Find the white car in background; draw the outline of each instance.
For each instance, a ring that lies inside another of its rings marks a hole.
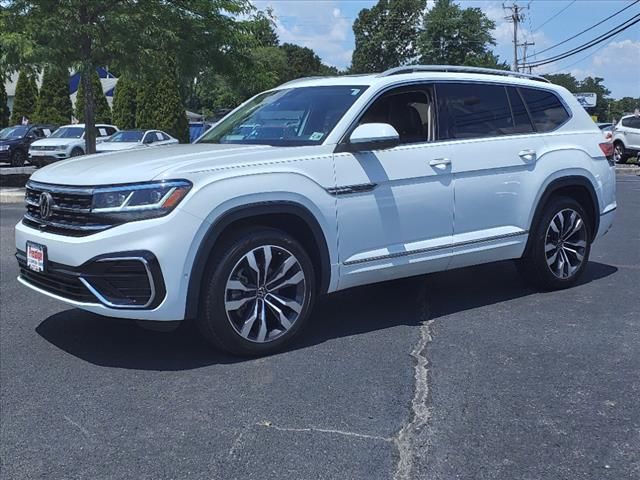
[[[124,130],[116,133],[107,139],[97,145],[97,153],[126,150],[148,146],[157,146],[175,144],[179,143],[178,139],[171,136],[165,132],[158,130]]]
[[[48,137],[44,139],[38,140],[32,143],[29,149],[29,159],[30,163],[39,167],[72,157],[80,156],[86,154],[85,133],[85,124],[71,124],[60,127]],[[97,141],[105,139],[109,137],[119,130],[116,126],[105,124],[96,124],[96,133]]]
[[[618,163],[625,163],[629,157],[640,155],[640,115],[633,114],[622,117],[615,127],[613,132],[614,154],[614,160]]]

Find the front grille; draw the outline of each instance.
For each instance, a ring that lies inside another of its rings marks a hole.
[[[63,187],[33,182],[27,182],[25,198],[27,210],[23,220],[26,225],[36,228],[44,229],[49,232],[75,236],[83,236],[110,228],[113,224],[105,223],[103,219],[97,219],[91,214],[92,196],[91,189],[76,187]],[[45,192],[49,193],[52,199],[50,215],[46,219],[42,218],[41,209],[41,195]]]
[[[27,267],[26,256],[23,252],[18,252],[16,256],[19,265],[21,277],[31,284],[41,289],[59,296],[65,298],[84,303],[97,303],[97,299],[86,287],[81,281],[78,273],[62,266],[49,261],[46,272],[34,272]]]
[[[33,145],[29,148],[36,151],[53,151],[58,150],[58,147],[56,146],[43,146]]]

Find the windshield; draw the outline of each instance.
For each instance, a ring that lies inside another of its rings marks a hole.
[[[28,131],[28,127],[22,126],[17,126],[15,127],[10,127],[0,130],[0,139],[18,139],[24,137]]]
[[[201,138],[198,143],[245,144],[260,144],[276,146],[296,146],[321,144],[340,119],[367,87],[363,86],[320,86],[318,87],[303,87],[266,92],[255,97],[234,113],[219,123]]]
[[[142,140],[144,133],[143,131],[120,131],[111,136],[106,142],[139,142]]]
[[[51,134],[49,138],[81,138],[84,132],[84,127],[61,127]]]

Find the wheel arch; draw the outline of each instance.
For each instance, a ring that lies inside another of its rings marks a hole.
[[[198,314],[203,278],[208,264],[216,245],[231,228],[244,226],[253,223],[282,229],[288,233],[299,228],[304,230],[293,235],[308,249],[310,243],[315,246],[315,251],[309,252],[316,269],[316,275],[320,294],[328,291],[331,278],[331,263],[327,239],[319,222],[311,211],[305,206],[293,201],[264,201],[239,206],[231,208],[219,216],[208,228],[199,245],[192,264],[187,289],[185,315],[186,319],[195,318]],[[285,218],[294,222],[287,225],[282,223]]]
[[[581,175],[569,175],[553,179],[546,185],[539,195],[536,203],[536,207],[529,223],[529,231],[532,232],[543,213],[545,206],[552,197],[556,195],[565,195],[574,198],[581,203],[590,216],[591,224],[591,240],[595,239],[599,228],[600,216],[600,206],[596,190],[592,182],[588,177]],[[525,255],[529,252],[531,235],[528,240],[525,250]]]

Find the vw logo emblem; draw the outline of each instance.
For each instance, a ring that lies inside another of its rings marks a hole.
[[[53,203],[53,198],[49,192],[43,192],[40,196],[39,203],[40,211],[40,215],[43,220],[47,219],[51,216],[51,212]]]

